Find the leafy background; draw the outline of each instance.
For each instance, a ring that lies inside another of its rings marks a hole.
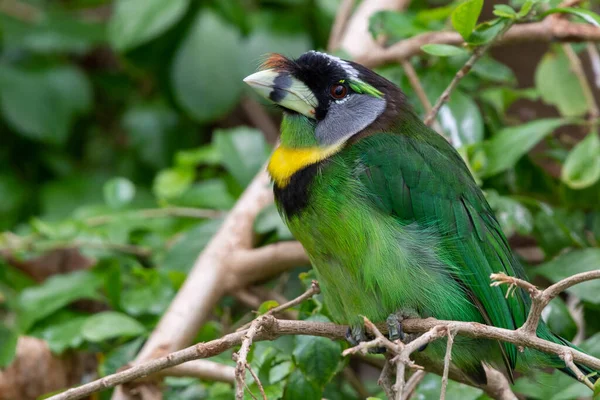
[[[257,101],[240,80],[255,69],[266,52],[280,52],[294,57],[309,49],[324,49],[339,0],[116,0],[36,0],[4,6],[0,15],[0,231],[0,367],[12,364],[19,334],[44,339],[54,354],[91,354],[97,359],[90,373],[108,375],[134,357],[184,280],[194,260],[220,224],[221,216],[231,207],[268,156],[275,138],[253,128],[252,107]],[[438,123],[471,165],[512,244],[524,258],[530,275],[540,286],[600,266],[600,138],[585,116],[591,111],[560,43],[500,47],[482,59],[439,112]],[[287,337],[254,345],[250,359],[271,399],[360,399],[347,371],[351,368],[371,395],[384,398],[376,384],[377,371],[363,362],[339,358],[345,344],[314,337]],[[480,1],[454,2],[433,0],[413,2],[405,13],[383,12],[372,17],[370,29],[375,36],[384,35],[389,44],[430,30],[457,29],[471,44],[489,41],[490,25],[476,25]],[[589,282],[575,287],[548,307],[543,315],[556,333],[572,340],[579,331],[570,309],[579,302],[583,308],[582,348],[600,356],[600,282]],[[411,61],[433,103],[469,55],[464,48],[431,45]],[[514,390],[531,399],[571,399],[590,395],[586,388],[563,375],[538,372],[518,379]],[[211,319],[198,334],[197,341],[215,339],[252,319],[251,307],[229,295],[221,300]],[[190,378],[167,378],[163,390],[166,399],[230,399],[233,395],[231,385]],[[262,243],[292,238],[271,206],[262,212],[254,227]],[[305,266],[264,285],[290,299],[302,292],[312,277]],[[401,67],[395,64],[377,70],[403,88],[420,114],[424,112]],[[298,307],[300,319],[327,320],[327,311],[319,296]],[[523,3],[516,0],[492,12],[492,4],[484,4],[481,20],[513,17]],[[429,374],[418,390],[419,399],[438,398],[440,378]],[[479,390],[451,382],[448,398],[485,399]],[[589,11],[570,18],[581,23],[597,23],[600,18]],[[574,44],[586,69],[590,71],[585,44]],[[230,352],[214,359],[232,365]],[[266,106],[270,116],[276,121],[279,112]],[[541,9],[555,7],[558,2],[546,2]],[[258,394],[256,384],[249,382],[251,391]]]

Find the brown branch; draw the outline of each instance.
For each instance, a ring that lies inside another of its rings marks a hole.
[[[408,6],[411,0],[371,0],[367,1],[362,1],[350,19],[345,30],[345,34],[340,43],[340,47],[355,59],[361,58],[367,55],[379,46],[372,36],[369,31],[369,23],[370,19],[376,12],[386,10],[401,10]]]
[[[335,51],[339,48],[341,40],[342,40],[348,21],[351,16],[355,1],[353,0],[343,0],[338,9],[330,35],[327,48],[329,52]]]
[[[167,376],[186,377],[195,377],[201,379],[220,382],[233,383],[235,378],[235,370],[233,367],[208,360],[193,360],[159,372],[156,376],[163,377]]]
[[[444,361],[444,368],[442,378],[440,397],[440,400],[445,400],[448,381],[449,370],[452,359],[452,351],[454,340],[455,333],[450,330],[449,327],[447,334],[447,344],[445,356]]]
[[[526,290],[530,294],[532,301],[532,305],[526,321],[519,330],[534,336],[543,310],[551,300],[563,291],[579,283],[600,278],[600,270],[595,270],[577,274],[562,280],[554,284],[543,291],[541,291],[529,282],[501,273],[491,275],[492,286],[498,286],[503,284],[507,284],[513,287],[519,287]],[[510,287],[506,294],[508,296],[510,292]]]
[[[243,400],[244,396],[245,378],[245,370],[247,369],[253,373],[247,361],[247,357],[254,338],[265,324],[266,319],[274,314],[295,306],[310,298],[316,294],[320,293],[320,288],[318,282],[313,280],[309,289],[304,293],[296,298],[270,310],[252,321],[245,335],[239,352],[233,354],[233,357],[237,364],[235,372],[236,380],[236,400]],[[265,398],[261,382],[255,376],[255,380]]]
[[[251,367],[249,363],[246,363],[246,367],[250,373],[254,380],[256,382],[260,392],[263,399],[264,400],[268,400],[262,384],[260,380],[256,374]]]
[[[432,110],[432,106],[426,94],[418,76],[415,70],[410,61],[406,59],[402,59],[400,62],[411,85],[416,94],[424,109],[426,114],[429,114]],[[450,138],[448,138],[439,123],[435,119],[432,125],[435,130],[447,140],[450,141]]]
[[[231,333],[210,342],[196,344],[187,348],[130,368],[48,398],[54,400],[66,400],[79,399],[101,390],[113,387],[119,384],[126,383],[191,360],[212,357],[241,344],[248,330]],[[435,330],[440,337],[444,336],[448,326],[457,334],[473,338],[498,340],[521,346],[559,355],[569,350],[572,354],[573,361],[595,369],[600,369],[600,359],[588,355],[580,351],[544,340],[527,334],[519,330],[510,330],[472,322],[445,321],[429,318],[427,319],[411,319],[403,320],[403,330],[407,333],[422,333]],[[348,326],[322,322],[287,320],[279,320],[271,316],[265,316],[262,328],[254,336],[253,341],[272,340],[284,335],[305,335],[325,337],[335,340],[345,340],[345,336]],[[406,345],[413,351],[428,341],[420,338]]]
[[[588,377],[583,374],[581,370],[577,367],[573,361],[573,357],[571,351],[566,351],[559,356],[565,363],[568,368],[573,372],[579,381],[583,383],[592,390],[594,390],[594,384],[590,381]]]
[[[406,400],[410,399],[416,390],[418,386],[427,373],[423,370],[416,370],[406,383],[405,388],[405,393],[401,400]]]
[[[234,353],[233,357],[236,362],[235,377],[236,375],[236,400],[243,400],[244,396],[245,380],[245,374],[247,367],[247,357],[254,338],[265,322],[264,315],[254,320],[244,336],[241,347],[238,353]]]
[[[392,365],[391,360],[387,354],[386,356],[386,361],[381,372],[380,376],[378,380],[378,385],[385,391],[387,399],[394,399],[394,394],[393,385],[391,377],[392,371]]]
[[[571,70],[576,76],[583,91],[589,112],[589,119],[592,121],[600,117],[600,110],[596,102],[591,88],[582,65],[581,61],[571,45],[566,43],[562,45],[563,50],[568,58]]]
[[[593,42],[600,42],[600,30],[595,26],[570,22],[565,20],[555,21],[551,24],[545,23],[545,21],[515,25],[507,31],[505,35],[493,44],[493,46],[527,42],[549,42],[553,41],[576,42],[586,41]],[[401,41],[387,48],[380,48],[374,47],[368,52],[362,54],[356,58],[357,62],[371,68],[385,64],[391,63],[417,55],[422,54],[421,47],[426,44],[434,43],[461,46],[465,42],[459,33],[448,31],[439,31],[424,33]]]

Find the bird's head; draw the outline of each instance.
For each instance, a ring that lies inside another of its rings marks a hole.
[[[401,100],[402,95],[397,87],[387,80],[361,65],[320,52],[310,51],[295,59],[290,59],[278,54],[271,55],[263,64],[260,71],[245,78],[244,81],[264,97],[283,108],[288,115],[300,114],[308,118],[313,126],[314,145],[321,147],[337,146],[343,143],[372,124],[387,111],[396,107],[396,103]]]

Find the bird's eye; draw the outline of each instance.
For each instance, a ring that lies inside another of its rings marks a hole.
[[[335,84],[330,87],[330,95],[335,99],[340,99],[344,98],[347,94],[347,87],[341,84]]]

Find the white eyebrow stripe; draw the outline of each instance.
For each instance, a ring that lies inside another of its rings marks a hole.
[[[358,75],[359,75],[358,71],[347,62],[343,60],[338,57],[334,56],[324,53],[312,50],[311,52],[326,58],[328,59],[328,63],[335,62],[353,79],[359,80]]]

